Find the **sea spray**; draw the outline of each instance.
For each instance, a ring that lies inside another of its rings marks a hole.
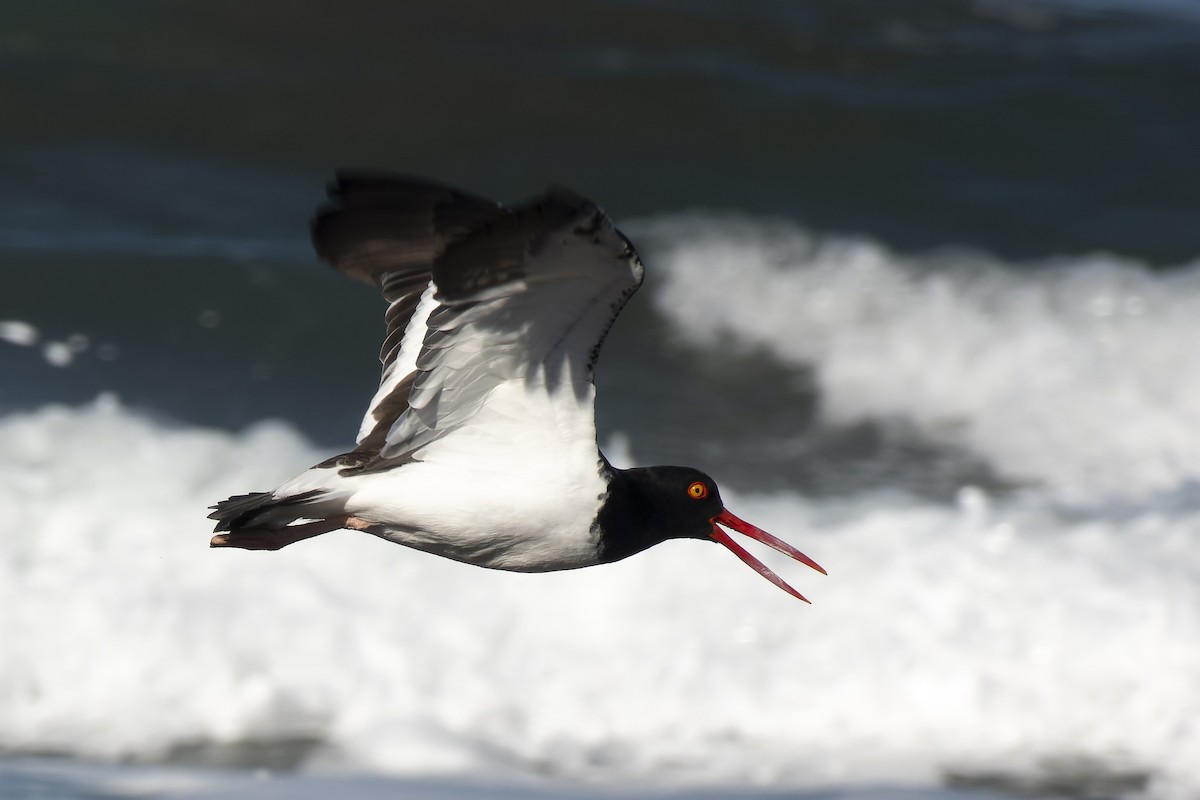
[[[1033,494],[998,498],[968,488],[951,507],[884,492],[818,502],[793,494],[728,496],[730,506],[806,549],[830,569],[828,579],[804,575],[812,608],[766,588],[719,548],[675,541],[623,563],[569,573],[518,575],[474,569],[349,532],[331,534],[276,553],[211,552],[204,506],[236,489],[265,487],[323,456],[287,427],[267,423],[236,434],[153,421],[108,399],[80,408],[49,407],[0,419],[0,472],[6,518],[0,544],[0,613],[6,640],[17,643],[0,663],[0,747],[11,752],[58,751],[86,757],[155,759],[189,743],[305,739],[318,741],[321,762],[409,773],[513,770],[612,780],[824,785],[869,782],[933,784],[949,773],[1024,774],[1049,760],[1086,758],[1142,771],[1163,787],[1200,788],[1197,675],[1200,664],[1200,559],[1190,541],[1200,520],[1200,502],[1106,514],[1070,512]],[[764,554],[784,575],[794,565]]]
[[[1064,494],[1101,500],[1123,497],[1143,500],[1200,478],[1200,359],[1195,346],[1196,320],[1200,319],[1200,262],[1163,270],[1105,253],[1011,265],[980,252],[949,249],[922,255],[900,255],[864,238],[816,236],[789,222],[766,223],[744,217],[689,214],[657,219],[635,229],[655,264],[660,285],[654,302],[686,341],[702,345],[732,342],[765,349],[784,363],[813,369],[825,424],[900,418],[934,440],[968,448],[1013,482],[1034,482]]]

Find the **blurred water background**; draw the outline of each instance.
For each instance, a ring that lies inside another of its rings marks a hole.
[[[1200,109],[1200,5],[1190,0],[842,0],[838,2],[315,3],[57,2],[0,6],[0,798],[562,797],[566,796],[918,798],[1200,796]],[[270,554],[209,552],[205,505],[234,492],[266,488],[349,444],[376,379],[381,300],[314,262],[305,225],[334,167],[369,165],[429,175],[502,200],[519,200],[555,180],[597,199],[639,246],[649,278],[610,336],[598,373],[600,438],[616,462],[696,464],[716,476],[733,511],[794,542],[829,568],[830,578],[784,571],[816,604],[804,608],[715,549],[679,541],[605,569],[537,576],[484,572],[346,532]]]

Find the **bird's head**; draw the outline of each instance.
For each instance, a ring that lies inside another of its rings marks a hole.
[[[668,539],[691,538],[715,541],[728,549],[761,575],[785,591],[804,602],[808,600],[733,539],[727,528],[764,544],[824,574],[825,570],[809,557],[789,544],[739,518],[725,508],[715,480],[695,468],[661,466],[615,471],[607,512],[613,516],[608,520],[601,520],[615,534],[607,560],[616,560]]]

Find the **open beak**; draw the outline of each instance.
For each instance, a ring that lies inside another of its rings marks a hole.
[[[731,551],[745,563],[781,589],[806,603],[811,602],[789,585],[773,571],[743,548],[725,531],[718,527],[718,523],[745,535],[801,562],[823,574],[827,574],[823,568],[810,558],[786,542],[740,519],[725,509],[710,520],[713,530],[711,538]]]

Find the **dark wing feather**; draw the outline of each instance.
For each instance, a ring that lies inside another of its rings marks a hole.
[[[625,303],[641,283],[643,270],[634,248],[594,203],[562,187],[553,187],[542,196],[499,216],[448,246],[432,267],[438,305],[430,313],[407,409],[390,429],[381,457],[388,460],[406,459],[474,417],[502,383],[520,382],[527,391],[553,395],[569,387],[578,413],[592,425],[592,371],[602,340]],[[550,422],[531,418],[515,424],[548,425]]]
[[[430,283],[434,261],[453,243],[505,213],[498,204],[425,179],[380,172],[340,170],[328,188],[329,201],[319,209],[310,227],[317,255],[351,278],[378,286],[389,306],[385,316],[387,331],[380,352],[382,367],[380,389],[365,415],[359,438],[360,447],[378,449],[388,429],[407,407],[413,363],[396,363],[404,337],[422,295]],[[419,340],[425,331],[415,332]]]
[[[356,471],[386,467],[408,458],[476,415],[498,385],[516,380],[553,394],[566,384],[573,390],[581,413],[590,418],[591,373],[601,342],[625,302],[641,283],[643,269],[631,244],[592,202],[563,187],[552,187],[536,199],[511,209],[435,182],[387,173],[342,171],[329,189],[329,203],[318,211],[311,228],[318,255],[352,278],[377,285],[390,305],[386,314],[387,332],[380,354],[383,370],[379,388],[362,422],[358,450],[334,460],[338,466]]]

